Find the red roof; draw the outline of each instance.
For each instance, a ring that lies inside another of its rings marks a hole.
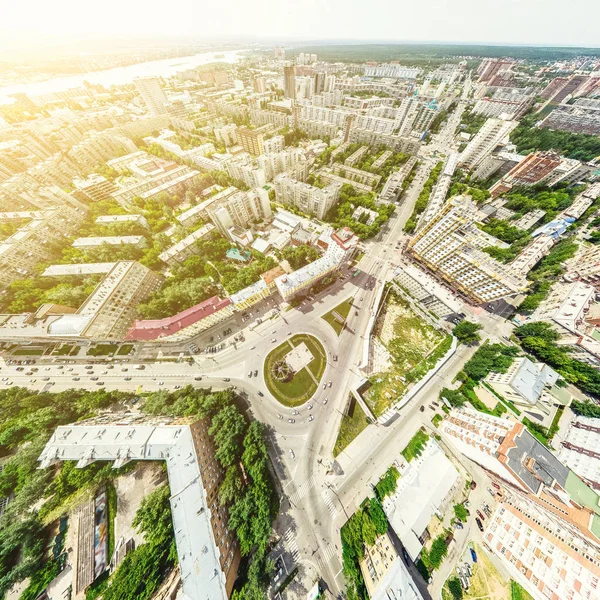
[[[174,334],[188,326],[192,325],[213,314],[225,308],[231,304],[230,298],[221,299],[216,295],[186,310],[167,318],[155,320],[141,320],[135,321],[134,325],[130,328],[125,338],[127,340],[152,340],[162,337]]]

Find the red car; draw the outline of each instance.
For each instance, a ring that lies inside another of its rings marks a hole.
[[[478,510],[476,511],[479,518],[483,521],[485,520],[485,518],[481,511]]]

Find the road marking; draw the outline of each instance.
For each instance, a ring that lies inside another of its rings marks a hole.
[[[326,505],[333,519],[337,516],[337,510],[330,495],[329,490],[322,490],[321,493],[322,498]]]
[[[296,538],[291,528],[288,528],[284,535],[286,542],[287,547],[292,557],[294,563],[298,561],[299,557],[299,550],[297,545]]]
[[[307,495],[310,490],[314,487],[316,482],[314,476],[310,476],[312,477],[306,481],[300,486],[296,492],[289,497],[290,503],[295,503],[299,501]]]
[[[322,551],[323,556],[326,563],[330,562],[331,560],[336,554],[335,546],[333,544],[329,543],[324,551]]]

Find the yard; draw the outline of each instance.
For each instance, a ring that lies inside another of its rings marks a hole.
[[[348,298],[329,312],[322,316],[322,317],[334,330],[338,336],[340,335],[343,330],[345,322],[352,307],[352,298]],[[341,317],[342,321],[338,320],[334,314],[335,313]]]
[[[391,366],[387,370],[375,373],[370,378],[371,386],[364,395],[365,400],[375,415],[380,416],[402,396],[411,382],[422,378],[433,365],[427,359],[431,356],[436,361],[450,348],[451,338],[444,335],[414,312],[409,303],[393,289],[388,294],[385,305],[377,319],[374,334],[389,353]]]
[[[475,545],[478,561],[473,566],[473,575],[470,579],[470,586],[468,590],[461,589],[461,595],[453,594],[450,590],[449,583],[454,579],[458,580],[455,571],[447,581],[442,591],[442,600],[485,600],[532,600],[531,596],[515,581],[505,581],[481,547]],[[457,591],[460,586],[455,583],[454,587]]]
[[[402,452],[403,457],[409,462],[420,455],[423,449],[429,440],[429,436],[423,431],[419,430],[413,437],[409,442]]]
[[[268,390],[278,401],[286,406],[293,407],[301,405],[311,398],[317,389],[326,366],[326,354],[322,345],[315,337],[305,334],[300,334],[294,336],[270,352],[265,361],[264,368],[264,377]],[[283,381],[277,379],[274,374],[274,369],[292,349],[302,343],[306,345],[313,357],[309,364],[294,374],[289,380]]]
[[[114,354],[118,346],[111,344],[98,344],[88,349],[87,354],[91,356],[106,356]]]
[[[352,399],[352,405],[348,415],[343,415],[340,427],[332,455],[336,457],[366,428],[369,423],[366,415],[356,400]]]

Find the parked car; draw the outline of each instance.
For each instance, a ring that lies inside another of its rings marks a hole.
[[[290,419],[292,418],[288,419],[288,422],[291,423],[295,423],[295,419]]]
[[[294,459],[295,459],[295,454],[291,448],[289,451],[289,453],[291,458]]]
[[[313,420],[314,420],[314,415],[310,415],[307,420],[309,422]]]
[[[326,405],[328,401],[328,398],[326,398],[323,400],[323,404]]]
[[[480,519],[478,518],[476,518],[476,523],[480,531],[483,532],[484,530],[484,528]]]
[[[479,518],[483,521],[485,520],[485,518],[483,514],[480,510],[476,510],[476,512]]]
[[[264,394],[260,391],[257,392],[259,396],[264,397]]]
[[[257,377],[258,375],[258,370],[255,370],[254,373],[254,377]]]

